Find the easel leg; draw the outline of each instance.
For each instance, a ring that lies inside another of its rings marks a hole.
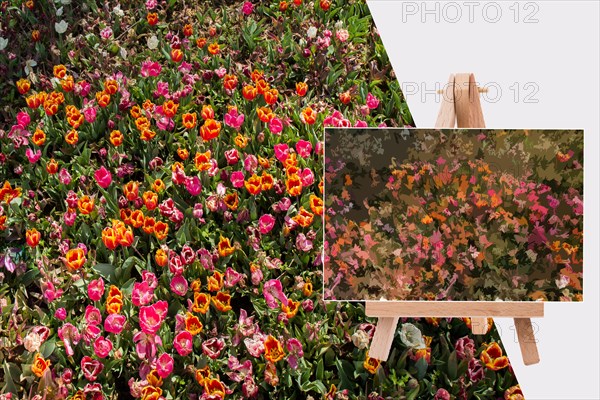
[[[488,321],[486,317],[472,317],[471,320],[471,329],[473,334],[478,335],[483,335],[487,333],[488,329]]]
[[[371,357],[382,361],[386,361],[389,355],[399,318],[397,317],[379,317],[369,351],[369,357]]]
[[[530,318],[515,318],[514,321],[519,343],[521,349],[523,360],[525,365],[530,365],[539,363],[540,359],[537,347],[537,343]]]

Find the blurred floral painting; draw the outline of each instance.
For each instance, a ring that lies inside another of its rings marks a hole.
[[[400,324],[391,358],[384,363],[367,356],[376,321],[366,317],[361,303],[324,303],[322,292],[324,126],[413,126],[413,121],[365,1],[183,1],[9,0],[0,3],[0,399],[144,399],[329,399],[520,399],[524,398],[494,325],[490,322],[488,335],[472,336],[466,319],[406,319]]]
[[[328,129],[326,135],[326,251],[325,274],[326,297],[333,299],[445,300],[582,301],[583,268],[583,131],[539,131],[390,129]]]

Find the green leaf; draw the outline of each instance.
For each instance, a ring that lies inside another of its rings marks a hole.
[[[424,357],[421,357],[415,364],[415,366],[417,370],[417,379],[420,380],[424,378],[427,372],[428,366],[427,362]]]
[[[104,263],[98,263],[92,268],[95,270],[103,277],[109,281],[109,282],[113,282],[115,278],[115,269],[113,265],[112,264]]]
[[[451,380],[456,380],[457,378],[457,356],[456,351],[453,351],[448,358],[447,367],[448,371],[448,375]]]

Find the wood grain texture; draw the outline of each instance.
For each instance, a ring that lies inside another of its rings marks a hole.
[[[543,317],[544,313],[544,303],[540,302],[521,302],[459,301],[454,302],[446,301],[370,301],[366,303],[366,315],[372,317],[392,317],[396,316],[417,318],[418,317],[519,317],[525,318],[538,317]]]
[[[521,349],[523,360],[525,365],[532,365],[540,362],[540,358],[537,347],[537,343],[530,318],[515,318],[514,321],[519,343]]]
[[[371,357],[382,361],[386,361],[389,355],[391,347],[393,341],[399,318],[397,317],[392,317],[390,318],[379,318],[377,323],[375,332],[370,345],[369,353],[369,357]]]
[[[485,128],[485,123],[481,106],[479,90],[475,81],[473,73],[460,73],[455,75],[454,96],[456,118],[458,128]]]
[[[442,128],[453,128],[456,123],[456,117],[454,99],[455,79],[454,74],[451,74],[448,80],[448,83],[441,92],[442,96],[442,101],[435,124],[435,128],[441,129]]]

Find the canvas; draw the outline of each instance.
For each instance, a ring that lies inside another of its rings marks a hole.
[[[326,208],[324,281],[326,298],[332,300],[388,300],[541,301],[582,301],[583,290],[583,131],[454,129],[362,129],[327,129],[325,152],[325,204]]]

